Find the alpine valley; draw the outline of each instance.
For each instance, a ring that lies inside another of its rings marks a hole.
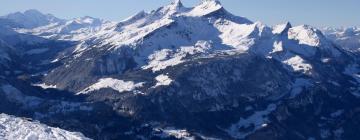
[[[40,140],[44,139],[85,140],[90,139],[101,140],[154,139],[215,140],[219,139],[230,140],[246,139],[251,140],[354,140],[360,139],[360,44],[360,28],[328,28],[318,29],[309,25],[293,26],[289,23],[270,26],[231,14],[216,0],[204,0],[193,8],[184,7],[180,0],[176,0],[170,4],[149,12],[142,11],[120,22],[115,22],[89,17],[84,17],[67,20],[58,18],[50,14],[43,14],[36,10],[13,13],[0,17],[0,114],[0,139],[11,140]]]

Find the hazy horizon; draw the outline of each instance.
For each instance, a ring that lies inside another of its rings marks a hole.
[[[352,0],[336,1],[338,0],[321,0],[313,1],[309,0],[297,1],[282,0],[272,1],[260,0],[256,1],[246,0],[219,0],[227,10],[235,15],[245,17],[253,21],[259,21],[268,25],[275,25],[288,21],[295,25],[306,24],[318,27],[323,27],[327,26],[334,27],[360,26],[360,20],[355,13],[360,13],[360,8],[356,7],[360,5],[360,1]],[[120,1],[112,0],[87,0],[89,1],[81,0],[74,1],[66,0],[54,0],[50,1],[42,0],[28,0],[25,2],[21,0],[4,0],[0,6],[0,15],[4,15],[20,11],[21,12],[30,9],[35,9],[40,11],[43,13],[48,13],[60,18],[68,19],[86,16],[89,16],[114,21],[120,21],[142,10],[149,12],[170,3],[174,0],[140,0],[136,1],[124,0]],[[181,0],[186,7],[192,7],[200,3],[200,0]]]

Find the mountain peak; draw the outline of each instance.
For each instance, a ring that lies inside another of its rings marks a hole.
[[[23,14],[28,15],[46,15],[44,14],[39,11],[35,9],[30,9],[23,12],[25,13]]]
[[[94,23],[99,24],[101,23],[101,19],[96,18],[88,16],[83,16],[85,17],[80,17],[73,20],[79,23],[92,24]]]
[[[159,14],[165,16],[171,16],[176,14],[179,13],[183,12],[186,8],[183,5],[180,0],[175,0],[168,5],[161,7],[151,13]]]
[[[20,24],[24,26],[26,28],[34,28],[42,26],[47,25],[50,23],[58,22],[62,21],[62,20],[50,14],[44,14],[39,11],[34,9],[29,9],[31,10],[26,10],[26,11],[22,13],[20,12],[12,13],[5,16],[4,18],[8,19],[18,24]]]
[[[322,42],[326,42],[323,40],[326,40],[324,35],[323,35],[321,31],[311,26],[307,25],[302,25],[298,26],[290,28],[288,33],[289,39],[291,39],[298,40],[300,44],[303,44],[311,46],[319,46]]]
[[[182,0],[175,0],[169,5],[172,5],[176,7],[183,7],[183,5],[181,1]]]
[[[219,1],[217,0],[202,0],[202,1],[198,6],[194,7],[190,13],[190,15],[195,16],[202,16],[210,14],[220,10],[224,8],[223,7]]]
[[[223,7],[220,1],[218,0],[202,0],[201,4],[199,5],[203,7],[202,8],[206,9],[213,8],[218,9],[223,8]]]
[[[218,0],[202,0],[202,3],[213,3],[220,4],[222,3]]]
[[[170,10],[175,12],[185,7],[183,5],[181,1],[182,0],[173,0],[175,1],[171,2],[171,4],[166,6],[165,7]]]
[[[273,34],[282,34],[280,35],[287,33],[290,28],[292,28],[292,26],[290,22],[285,22],[287,23],[277,25],[273,27],[273,32],[272,30]]]

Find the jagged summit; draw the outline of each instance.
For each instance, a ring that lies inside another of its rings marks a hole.
[[[243,17],[233,15],[227,11],[225,9],[218,0],[206,0],[195,6],[190,8],[186,7],[182,4],[181,0],[175,0],[168,5],[166,5],[161,7],[148,13],[143,11],[140,12],[122,21],[118,24],[118,29],[115,30],[121,30],[123,26],[139,21],[144,22],[142,25],[145,25],[153,22],[153,21],[162,19],[167,21],[170,19],[175,20],[174,17],[212,17],[226,19],[234,22],[243,24],[244,23],[251,23],[253,22]]]
[[[203,0],[200,4],[194,7],[189,14],[193,16],[202,16],[207,15],[211,13],[215,12],[219,10],[223,10],[223,7],[219,1],[215,0]]]
[[[182,0],[175,0],[170,4],[175,6],[178,7],[183,7],[183,5],[181,1]]]
[[[309,25],[299,25],[301,26],[297,26],[290,29],[288,35],[290,40],[291,39],[298,40],[300,44],[303,44],[311,46],[318,46],[322,44],[327,42],[324,35],[323,35],[321,31]]]
[[[161,7],[156,10],[151,12],[154,15],[158,15],[162,16],[161,15],[166,17],[171,16],[173,16],[179,13],[185,12],[188,9],[184,7],[180,0],[176,0],[172,2],[168,5]]]
[[[287,34],[288,31],[291,27],[292,29],[292,26],[290,22],[285,22],[287,23],[281,24],[274,26],[273,30],[273,34],[281,34],[279,35]]]
[[[221,5],[221,2],[218,0],[201,0],[201,3],[216,3]]]
[[[165,8],[173,10],[178,10],[184,8],[183,4],[182,4],[181,0],[176,0],[172,1],[169,5],[167,5],[162,8]]]

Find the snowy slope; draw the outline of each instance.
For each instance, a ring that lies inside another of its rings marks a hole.
[[[133,57],[140,67],[148,69],[152,68],[157,69],[162,69],[167,67],[165,66],[180,64],[182,58],[188,55],[202,54],[208,52],[214,52],[218,50],[235,49],[242,51],[247,50],[252,41],[249,37],[254,30],[258,30],[258,24],[250,25],[252,23],[245,18],[232,15],[223,8],[219,2],[211,1],[204,1],[199,5],[193,8],[187,8],[182,5],[180,1],[176,1],[168,5],[160,8],[149,13],[141,12],[119,23],[115,26],[106,30],[101,30],[90,39],[92,40],[87,40],[86,46],[81,48],[87,48],[88,42],[93,42],[98,47],[111,45],[113,51],[125,47],[129,47],[136,50],[137,55]],[[236,28],[238,31],[232,31],[227,28]],[[158,63],[163,66],[153,66]],[[160,54],[158,50],[163,49]],[[177,40],[171,42],[168,40]],[[210,20],[206,20],[208,16]]]
[[[71,140],[91,140],[80,133],[75,132],[71,132],[57,128],[47,126],[38,122],[36,122],[30,121],[24,118],[19,118],[17,117],[4,114],[0,114],[0,139],[17,140]]]

